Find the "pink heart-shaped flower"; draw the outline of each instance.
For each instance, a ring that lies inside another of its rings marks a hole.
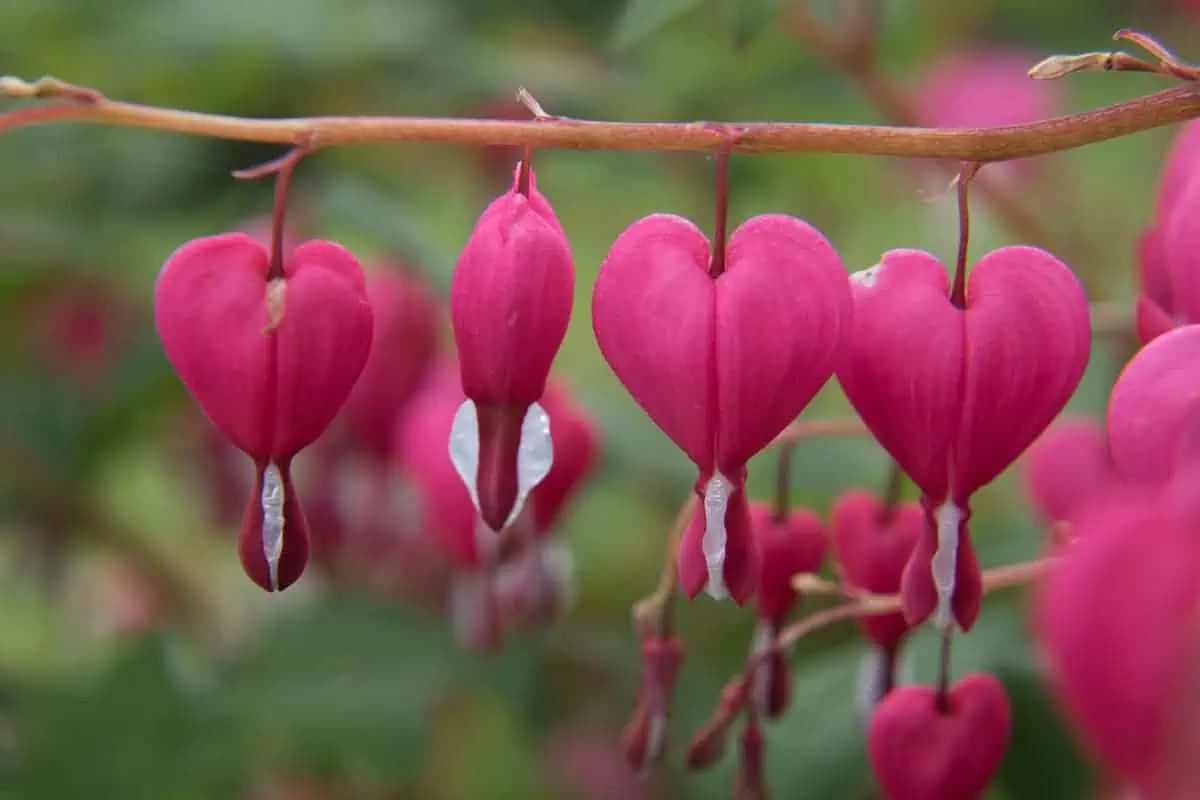
[[[692,594],[703,588],[703,567],[707,565],[711,590],[714,570],[738,573],[728,581],[738,603],[749,596],[757,572],[753,541],[733,542],[750,531],[741,486],[745,463],[790,423],[830,377],[851,309],[847,278],[835,250],[819,232],[802,221],[783,215],[764,215],[747,220],[728,238],[722,274],[710,276],[710,244],[694,224],[677,216],[658,214],[636,221],[614,243],[597,276],[592,304],[593,326],[601,352],[634,399],[700,469],[697,494],[717,493],[724,499],[712,506],[726,520],[725,540],[747,559],[722,557],[723,543],[705,548],[705,521],[699,514],[680,549],[680,570],[685,588]],[[718,477],[733,482],[730,488],[713,487]]]
[[[949,284],[944,268],[931,254],[912,250],[889,251],[875,268],[854,275],[855,325],[837,376],[848,397],[874,435],[928,497],[939,503],[949,498],[963,508],[969,495],[1001,473],[1057,415],[1080,381],[1090,354],[1090,328],[1086,296],[1072,271],[1044,250],[1016,245],[991,252],[976,264],[966,284],[966,309],[956,309],[949,301]]]
[[[739,468],[790,423],[830,377],[840,338],[851,313],[846,276],[835,250],[818,231],[801,221],[781,214],[750,218],[729,237],[723,274],[709,278],[710,243],[694,224],[677,216],[658,214],[639,220],[620,235],[603,263],[593,292],[593,325],[599,347],[619,379],[660,428],[703,470]]]
[[[1189,325],[1171,331],[1149,342],[1126,366],[1112,389],[1107,418],[1108,441],[1114,465],[1121,475],[1131,480],[1153,483],[1165,481],[1176,469],[1181,458],[1193,459],[1200,451],[1200,356],[1200,325]]]
[[[888,513],[874,493],[861,489],[852,489],[842,494],[835,502],[830,513],[830,523],[836,556],[845,580],[852,586],[880,595],[891,595],[899,591],[904,570],[927,524],[923,509],[915,502],[899,502]],[[894,653],[910,628],[901,612],[860,618],[859,623],[868,636],[886,652]]]
[[[176,373],[222,433],[256,461],[286,461],[318,437],[338,413],[363,369],[372,342],[372,315],[360,266],[349,252],[332,242],[308,241],[295,249],[283,266],[284,282],[278,323],[274,324],[268,306],[268,250],[246,234],[232,233],[193,240],[176,250],[164,264],[155,286],[155,320],[160,339]]]
[[[986,790],[1002,760],[1011,734],[1011,709],[1003,686],[991,675],[975,673],[960,679],[949,691],[944,709],[938,709],[937,692],[930,686],[906,685],[894,689],[876,706],[868,732],[868,750],[873,770],[890,800],[975,800]]]
[[[350,252],[331,242],[309,241],[289,252],[277,277],[269,277],[270,259],[266,248],[247,234],[233,233],[193,240],[176,250],[164,264],[155,286],[155,324],[167,355],[177,374],[216,426],[232,442],[256,461],[256,487],[247,504],[240,534],[240,552],[246,573],[268,591],[283,590],[300,576],[309,555],[308,527],[289,475],[291,458],[321,435],[341,409],[362,370],[372,344],[372,319],[361,268]]]
[[[762,503],[752,503],[749,507],[749,515],[760,558],[760,564],[756,595],[759,617],[771,623],[782,622],[798,599],[797,592],[792,586],[792,579],[798,574],[818,572],[829,548],[829,537],[822,519],[810,509],[799,507],[791,509],[781,520],[770,506]]]
[[[978,609],[978,571],[965,531],[970,495],[999,475],[1059,413],[1082,378],[1090,353],[1090,328],[1087,302],[1080,283],[1068,267],[1043,250],[1024,246],[1002,248],[984,256],[973,269],[966,283],[965,309],[952,305],[946,272],[931,254],[913,250],[889,251],[878,265],[852,278],[855,306],[853,331],[837,374],[847,397],[874,435],[922,491],[931,526],[914,551],[914,566],[902,582],[907,620],[914,625],[925,617],[912,615],[935,595],[944,605],[952,599],[960,626],[969,628]],[[934,551],[945,557],[925,570]],[[931,569],[938,570],[937,590]],[[960,541],[956,555],[949,547]],[[953,598],[957,582],[961,596]]]

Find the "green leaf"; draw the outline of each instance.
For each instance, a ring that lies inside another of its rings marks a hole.
[[[18,797],[112,797],[124,800],[185,799],[236,795],[236,760],[224,722],[210,706],[185,695],[171,671],[163,640],[149,638],[134,642],[107,674],[94,684],[44,689],[21,697],[15,718],[22,745],[12,773],[6,775],[2,786]]]
[[[242,720],[257,750],[255,760],[300,763],[334,772],[352,768],[409,780],[417,773],[424,751],[428,707],[457,675],[447,667],[457,656],[438,619],[423,619],[412,612],[360,598],[347,597],[324,603],[275,623],[229,672],[219,699]]]
[[[611,46],[616,51],[628,49],[701,4],[701,0],[627,0],[615,26]]]

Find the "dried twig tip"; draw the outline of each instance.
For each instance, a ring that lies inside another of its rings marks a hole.
[[[536,120],[543,120],[552,119],[552,116],[548,114],[534,96],[525,87],[520,87],[516,94],[516,98],[533,116]]]
[[[1092,52],[1075,55],[1059,55],[1051,56],[1038,63],[1028,71],[1029,77],[1038,80],[1046,80],[1055,79],[1078,72],[1087,71],[1107,71],[1112,69],[1113,53],[1103,52]]]

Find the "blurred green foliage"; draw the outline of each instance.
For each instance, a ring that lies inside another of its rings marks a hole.
[[[694,478],[689,466],[625,394],[593,345],[588,311],[591,279],[614,236],[643,213],[671,211],[711,224],[711,160],[696,154],[539,152],[539,179],[571,238],[579,275],[576,312],[557,367],[603,424],[606,458],[561,531],[577,558],[580,595],[572,616],[542,636],[518,640],[491,660],[460,653],[438,616],[308,578],[284,597],[265,596],[242,577],[231,542],[217,531],[179,440],[186,397],[157,346],[149,311],[157,267],[184,240],[233,228],[270,210],[270,183],[233,181],[230,172],[276,156],[276,148],[122,129],[63,124],[16,131],[0,138],[0,637],[0,798],[410,797],[451,798],[587,797],[555,777],[554,743],[580,726],[608,731],[609,750],[632,705],[639,666],[628,607],[656,581],[669,522]],[[879,121],[878,112],[839,74],[795,42],[775,19],[785,0],[533,0],[521,4],[473,0],[247,0],[218,4],[197,0],[18,0],[0,4],[0,71],[30,78],[46,73],[138,102],[252,116],[376,113],[476,116],[511,107],[514,89],[527,86],[551,113],[594,119]],[[511,156],[427,143],[328,150],[302,164],[294,204],[320,235],[340,240],[367,261],[397,254],[414,262],[444,291],[459,248],[484,204],[507,185]],[[954,250],[953,200],[919,192],[904,164],[862,157],[797,155],[733,159],[731,221],[770,210],[800,215],[825,231],[853,270],[893,247],[924,247],[949,260]],[[1032,63],[1049,53],[1104,49],[1116,28],[1141,25],[1184,54],[1200,51],[1200,28],[1154,2],[885,0],[880,46],[881,67],[906,89],[933,59],[950,50],[998,42],[1027,49]],[[1133,236],[1146,220],[1168,131],[1155,131],[1046,159],[1053,178],[1024,194],[1098,300],[1129,301]],[[795,660],[795,702],[787,718],[769,730],[768,780],[779,797],[873,797],[854,696],[863,644],[849,625],[804,641]],[[1042,685],[1019,592],[989,598],[980,625],[955,648],[955,670],[992,669],[1008,686],[1017,712],[1014,742],[992,798],[1088,798],[1091,778]],[[689,651],[678,689],[664,797],[727,797],[734,758],[701,775],[680,775],[680,746],[710,714],[722,684],[740,666],[750,634],[749,614],[699,599],[680,614]],[[98,634],[110,610],[87,587],[113,558],[133,559],[191,602],[191,613],[148,633]],[[62,375],[37,319],[65,291],[121,317],[114,360],[99,377]],[[843,487],[884,484],[887,460],[869,441],[807,443],[797,452],[792,499],[824,511]],[[978,496],[975,533],[984,566],[1034,556],[1042,540],[1010,475]],[[1151,90],[1161,82],[1146,76],[1080,75],[1061,83],[1063,110],[1085,109]],[[1124,353],[1101,342],[1075,408],[1098,413]],[[1014,239],[978,202],[973,255]],[[806,412],[816,417],[849,413],[833,385]],[[912,651],[918,679],[932,677],[933,643],[923,634]],[[774,455],[752,463],[751,493],[768,496]]]

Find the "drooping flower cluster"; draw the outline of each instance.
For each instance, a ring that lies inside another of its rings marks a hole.
[[[900,649],[911,630],[933,616],[947,641],[979,615],[983,587],[968,528],[972,498],[1032,446],[1027,486],[1046,522],[1061,523],[1069,533],[1053,545],[1058,564],[1039,595],[1038,626],[1062,700],[1089,746],[1149,798],[1198,793],[1187,768],[1200,732],[1178,699],[1200,699],[1184,664],[1200,647],[1192,619],[1200,604],[1200,550],[1189,534],[1200,521],[1191,483],[1200,475],[1200,317],[1190,311],[1194,129],[1187,130],[1171,157],[1152,228],[1141,239],[1142,294],[1137,318],[1149,343],[1125,369],[1112,392],[1104,431],[1085,422],[1065,424],[1042,435],[1068,402],[1086,370],[1092,346],[1087,299],[1076,275],[1050,252],[1027,246],[1004,247],[982,256],[968,274],[961,254],[953,278],[931,253],[900,248],[882,254],[878,265],[849,275],[830,241],[807,222],[778,213],[746,220],[726,239],[723,208],[712,241],[690,220],[656,213],[632,224],[613,242],[592,291],[592,326],[600,352],[636,402],[696,467],[695,512],[682,529],[675,564],[678,585],[690,599],[704,592],[740,605],[753,601],[759,621],[745,669],[687,751],[689,766],[702,767],[722,757],[733,721],[743,719],[739,792],[761,791],[764,723],[785,711],[791,687],[786,650],[778,642],[801,597],[795,578],[819,571],[829,548],[839,567],[839,590],[851,596],[900,596],[899,609],[860,620],[876,651],[865,663],[872,768],[891,798],[979,797],[1001,762],[1013,726],[1004,687],[990,675],[972,674],[939,687],[897,685]],[[397,270],[367,278],[350,252],[330,242],[310,241],[283,249],[236,233],[196,240],[170,256],[155,287],[157,328],[173,367],[219,431],[256,465],[251,498],[244,510],[239,551],[248,575],[271,592],[291,585],[303,571],[318,518],[320,548],[358,556],[358,568],[426,557],[431,551],[449,567],[444,588],[456,634],[470,648],[495,647],[508,632],[556,618],[571,594],[570,561],[554,535],[564,504],[593,467],[600,442],[593,423],[551,371],[574,305],[574,264],[566,233],[537,183],[526,154],[511,186],[483,212],[457,261],[448,304],[457,353],[441,354],[437,337],[440,306],[425,286]],[[836,500],[827,527],[815,512],[752,502],[746,493],[747,463],[777,439],[834,375],[865,427],[917,487],[920,502],[850,490]],[[665,749],[666,721],[685,646],[668,624],[641,630],[643,676],[624,747],[638,768],[654,762]],[[291,461],[315,442],[312,514],[299,501]],[[398,543],[427,544],[424,557]]]

